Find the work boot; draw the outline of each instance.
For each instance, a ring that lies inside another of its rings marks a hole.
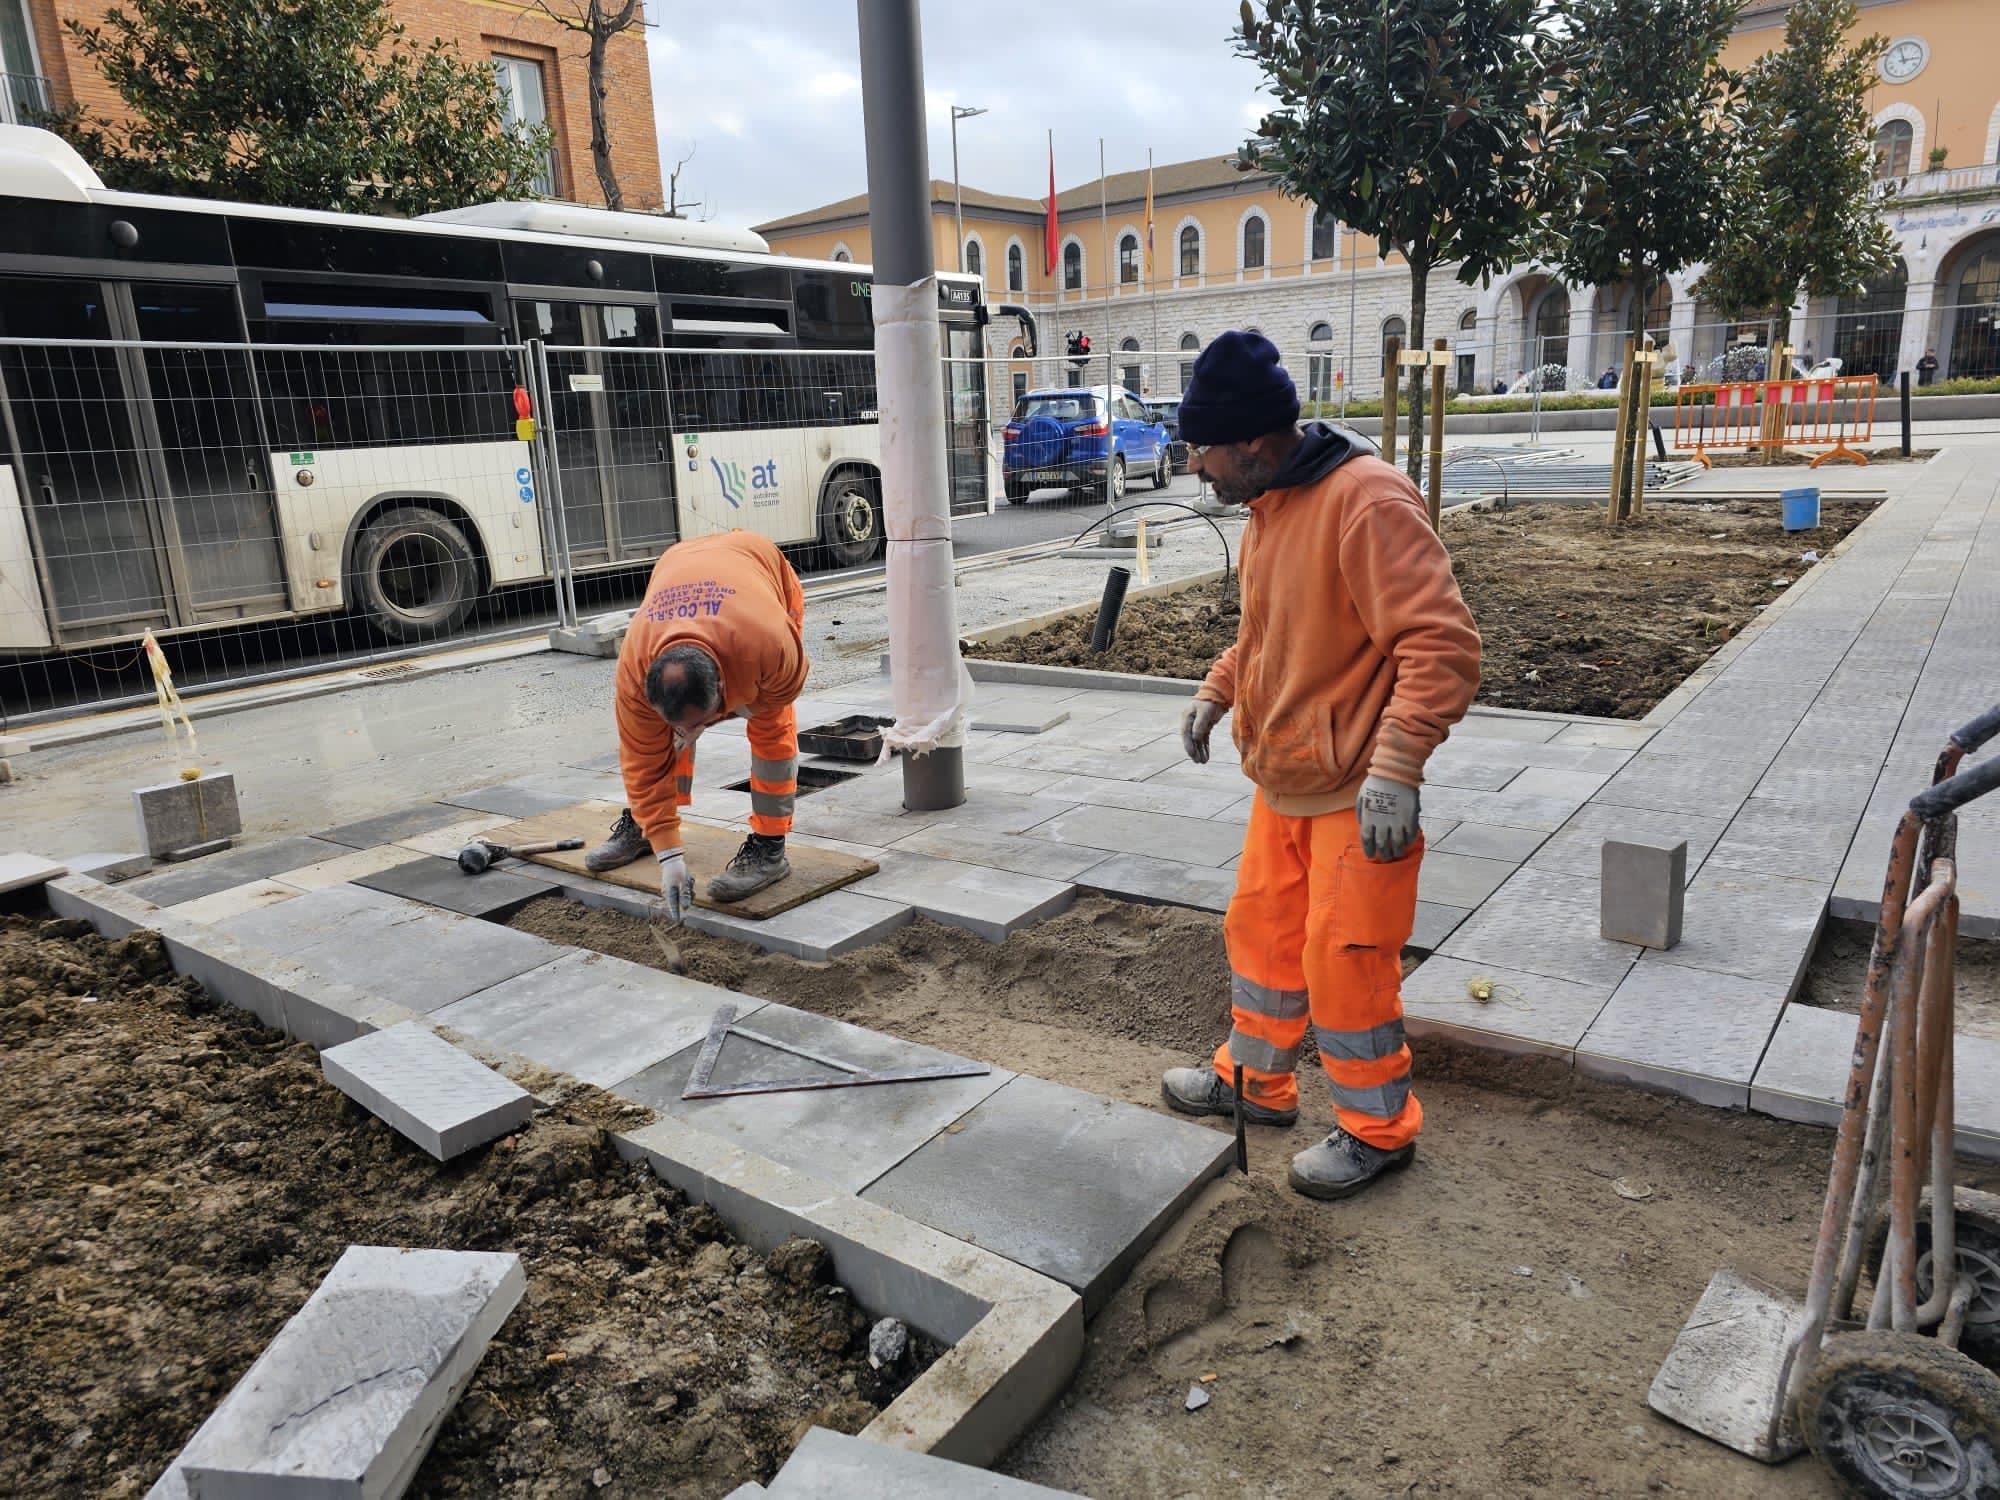
[[[1233,1116],[1235,1109],[1234,1090],[1212,1068],[1180,1067],[1167,1070],[1162,1077],[1162,1093],[1165,1100],[1176,1111],[1188,1114]],[[1249,1124],[1291,1126],[1297,1119],[1297,1109],[1282,1110],[1256,1104],[1246,1098],[1243,1107],[1244,1121]]]
[[[586,869],[593,873],[601,873],[623,866],[650,852],[650,845],[627,807],[621,813],[604,842],[588,850],[584,858]]]
[[[1384,1174],[1408,1167],[1415,1155],[1414,1143],[1390,1151],[1370,1146],[1337,1127],[1324,1141],[1293,1156],[1288,1178],[1293,1190],[1314,1199],[1335,1200],[1355,1194]]]
[[[790,872],[784,836],[769,836],[750,833],[723,872],[710,880],[707,889],[708,900],[720,902],[739,901],[785,878]]]

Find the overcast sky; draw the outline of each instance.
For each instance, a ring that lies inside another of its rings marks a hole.
[[[1057,184],[1063,190],[1095,177],[1100,135],[1110,172],[1144,168],[1149,145],[1158,163],[1231,153],[1265,110],[1256,67],[1235,57],[1229,34],[1238,10],[1235,0],[1109,0],[1053,7],[1022,0],[1001,6],[974,0],[923,0],[923,20],[931,176],[951,178],[949,104],[984,106],[991,113],[959,124],[961,179],[989,191],[1038,198],[1047,190],[1046,130],[1054,129]],[[702,200],[700,216],[735,225],[754,224],[867,190],[854,0],[647,0],[652,75],[663,175],[698,142],[681,182],[681,198]]]

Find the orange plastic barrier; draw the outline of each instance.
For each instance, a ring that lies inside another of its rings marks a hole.
[[[1690,453],[1707,468],[1709,450],[1804,449],[1822,447],[1828,450],[1811,460],[1813,469],[1838,457],[1866,466],[1867,454],[1853,445],[1872,439],[1878,381],[1872,374],[1709,384],[1686,384],[1679,387],[1675,415],[1675,449]]]

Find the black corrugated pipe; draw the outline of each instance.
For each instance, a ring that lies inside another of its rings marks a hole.
[[[1093,654],[1102,655],[1109,650],[1115,637],[1118,622],[1131,578],[1131,570],[1121,565],[1114,565],[1109,570],[1101,600],[1099,612],[1091,636],[1090,649]]]

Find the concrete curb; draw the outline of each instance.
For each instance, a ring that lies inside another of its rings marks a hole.
[[[659,1119],[632,1132],[611,1134],[621,1156],[646,1160],[659,1177],[717,1210],[740,1238],[766,1252],[796,1234],[826,1245],[841,1280],[870,1313],[899,1317],[950,1349],[863,1431],[870,1440],[973,1464],[989,1464],[1061,1393],[1083,1355],[1083,1301],[1065,1285],[673,1119]],[[381,1001],[88,877],[64,876],[46,885],[50,907],[60,916],[83,919],[114,940],[141,929],[160,932],[175,972],[198,980],[216,997],[321,1050],[408,1020],[435,1030],[433,1019]],[[467,1056],[486,1061],[493,1050],[466,1046]]]

